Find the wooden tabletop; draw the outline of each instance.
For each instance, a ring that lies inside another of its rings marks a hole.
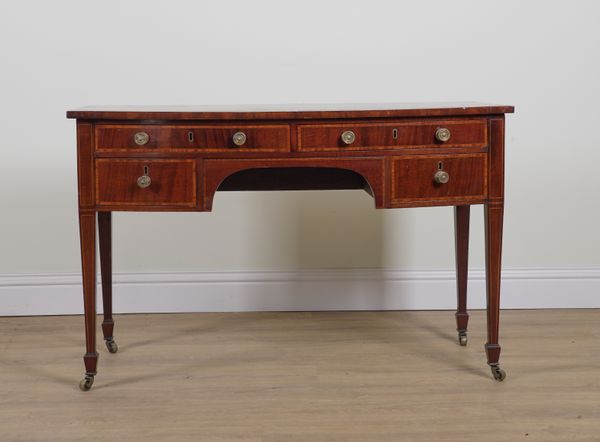
[[[473,102],[456,103],[380,103],[298,104],[276,105],[213,105],[191,106],[91,106],[67,111],[67,118],[102,120],[228,120],[239,119],[243,120],[296,119],[374,118],[443,116],[486,115],[510,113],[514,112],[513,106]]]

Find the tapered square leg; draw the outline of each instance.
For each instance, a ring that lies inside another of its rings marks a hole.
[[[89,390],[92,386],[94,377],[97,372],[97,368],[98,354],[96,350],[96,244],[96,215],[94,211],[88,212],[80,212],[79,216],[82,265],[83,298],[84,302],[84,316],[86,343],[86,352],[84,356],[84,361],[86,372],[85,378],[81,382],[79,387],[83,390]]]
[[[455,256],[457,291],[457,310],[455,314],[459,343],[463,346],[467,344],[467,329],[469,316],[467,312],[467,293],[468,271],[469,239],[470,206],[455,206]]]
[[[499,380],[503,380],[506,375],[499,367],[499,360],[501,348],[499,344],[499,324],[500,302],[501,264],[502,235],[503,225],[503,204],[499,203],[485,205],[485,241],[486,275],[487,307],[487,342],[485,346],[487,361],[491,368],[495,379]]]
[[[103,335],[107,348],[110,353],[115,353],[119,350],[114,338],[114,322],[112,314],[112,219],[111,212],[98,212],[99,249],[101,269],[102,290],[102,294],[104,318],[102,324]]]

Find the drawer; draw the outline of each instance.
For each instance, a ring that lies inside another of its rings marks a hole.
[[[196,206],[196,160],[135,160],[113,159],[97,159],[96,164],[96,200],[98,205],[119,205],[136,206],[143,205],[154,206],[158,205],[190,207]]]
[[[438,147],[485,147],[487,143],[487,120],[434,120],[414,122],[405,121],[380,123],[363,123],[365,122],[315,125],[308,124],[298,126],[298,149],[306,151],[380,149]]]
[[[95,127],[95,144],[97,150],[110,150],[165,151],[199,149],[212,152],[225,151],[290,151],[290,133],[288,125],[192,125],[188,126],[174,125],[108,125],[102,124]]]
[[[391,205],[397,207],[411,204],[419,200],[425,205],[450,204],[455,201],[475,201],[482,202],[487,195],[487,154],[467,154],[463,155],[410,156],[398,157],[392,157],[391,174]]]

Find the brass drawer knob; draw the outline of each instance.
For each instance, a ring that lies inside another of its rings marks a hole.
[[[350,145],[355,142],[356,138],[356,136],[354,132],[349,130],[350,131],[344,131],[341,135],[341,139],[346,145]]]
[[[151,184],[151,179],[150,177],[146,175],[141,175],[137,180],[137,185],[141,188],[146,188],[150,186]]]
[[[238,131],[233,135],[232,140],[233,138],[233,143],[237,146],[241,146],[245,144],[247,140],[247,137],[245,133],[241,131]]]
[[[440,170],[438,170],[434,175],[434,181],[439,184],[445,184],[449,182],[449,175],[446,171]]]
[[[149,171],[149,167],[148,166],[144,166],[143,171],[143,175],[137,178],[137,184],[141,189],[146,188],[150,186],[151,184],[151,179],[149,175],[148,176]]]
[[[451,131],[447,128],[438,128],[435,133],[435,137],[438,141],[442,142],[446,142],[450,140],[451,136]]]
[[[147,132],[136,132],[134,136],[134,140],[136,144],[141,146],[147,144],[150,138]]]

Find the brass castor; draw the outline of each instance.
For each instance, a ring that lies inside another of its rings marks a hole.
[[[105,343],[107,348],[110,353],[115,353],[118,351],[118,347],[116,343],[112,337],[108,338],[105,338]]]
[[[466,346],[468,341],[467,334],[467,332],[465,331],[461,331],[458,333],[458,337],[459,343],[461,346]]]
[[[92,375],[87,375],[80,381],[79,386],[79,388],[83,391],[89,391],[91,388],[93,384],[94,380],[94,376]]]
[[[492,374],[495,380],[499,381],[503,381],[506,377],[506,372],[497,365],[492,365],[490,366]]]

